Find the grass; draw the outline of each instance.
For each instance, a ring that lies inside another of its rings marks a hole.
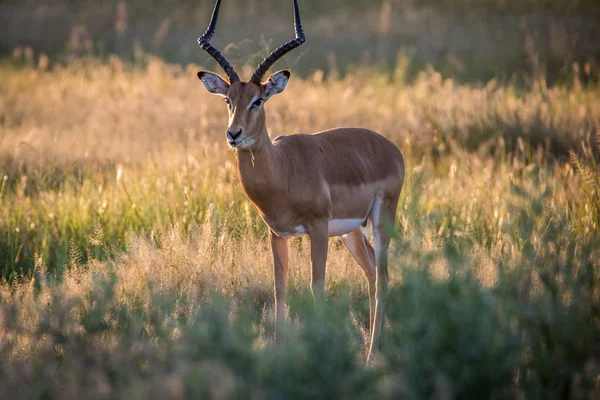
[[[590,398],[599,395],[600,360],[600,199],[598,123],[600,116],[600,91],[575,80],[564,86],[547,87],[542,80],[527,89],[511,85],[459,85],[430,69],[409,84],[400,66],[392,76],[360,68],[342,79],[327,78],[318,72],[302,81],[293,76],[285,93],[268,102],[268,124],[273,134],[314,131],[338,125],[370,127],[394,141],[406,155],[407,177],[399,208],[398,229],[390,251],[391,285],[380,364],[369,370],[363,367],[368,336],[368,304],[365,278],[337,239],[331,239],[328,263],[327,308],[316,313],[309,294],[308,239],[291,240],[288,341],[280,348],[273,348],[272,269],[265,228],[249,205],[236,179],[235,160],[224,141],[225,107],[204,91],[194,75],[197,66],[177,67],[152,59],[144,66],[130,66],[115,58],[108,63],[80,59],[52,69],[3,63],[0,67],[0,173],[2,177],[0,233],[0,392],[16,398],[129,397],[294,398],[298,397],[471,398]]]
[[[368,2],[356,0],[302,0],[300,4],[307,40],[301,49],[280,61],[281,67],[292,68],[298,73],[309,77],[317,68],[332,76],[351,74],[354,65],[375,66],[387,72],[395,68],[399,54],[409,55],[410,66],[406,74],[413,80],[426,65],[434,65],[437,72],[461,82],[487,81],[495,78],[505,82],[513,80],[528,83],[543,76],[551,83],[564,83],[577,74],[577,65],[582,66],[581,77],[598,83],[600,56],[597,23],[600,11],[596,0],[420,0],[384,0]],[[141,0],[108,0],[103,2],[60,0],[8,0],[0,3],[0,25],[4,25],[4,33],[0,38],[0,54],[9,55],[16,48],[27,58],[29,47],[50,55],[52,60],[69,59],[72,55],[106,57],[116,54],[124,59],[140,61],[145,51],[170,62],[183,64],[193,61],[213,69],[217,67],[211,57],[197,48],[196,39],[205,28],[214,3],[210,0],[173,0],[153,3],[151,8]],[[255,66],[277,46],[290,39],[292,34],[292,3],[273,0],[230,0],[223,4],[214,43],[236,68],[251,64]]]

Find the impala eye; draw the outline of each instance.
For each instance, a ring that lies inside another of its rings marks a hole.
[[[258,99],[252,104],[253,105],[251,106],[256,108],[260,107],[263,101],[262,99]]]
[[[227,98],[224,98],[225,103],[229,106],[231,106],[231,102],[229,98],[225,97]]]

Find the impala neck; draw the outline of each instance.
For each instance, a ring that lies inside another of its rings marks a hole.
[[[243,187],[249,198],[261,207],[261,199],[267,194],[278,189],[277,171],[281,170],[281,161],[277,150],[270,140],[265,126],[256,143],[251,150],[240,150],[236,152],[239,176]]]

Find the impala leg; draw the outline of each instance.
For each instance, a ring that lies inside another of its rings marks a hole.
[[[313,297],[317,306],[319,302],[324,300],[325,277],[326,269],[326,262],[328,250],[328,221],[318,223],[313,226],[309,233],[311,244],[311,257],[312,271],[311,288]]]
[[[271,245],[274,261],[275,300],[275,340],[278,344],[282,342],[283,336],[283,327],[285,319],[285,301],[287,286],[288,264],[288,247],[287,240],[276,235],[272,232],[270,232],[270,237]]]
[[[374,232],[374,242],[376,261],[376,301],[374,321],[371,342],[367,362],[369,363],[379,348],[380,338],[383,325],[386,295],[388,290],[388,252],[395,219],[395,214],[398,201],[398,196],[393,199],[377,198],[373,207],[371,216]]]
[[[363,270],[368,281],[369,298],[370,306],[370,329],[369,331],[372,338],[373,330],[373,322],[375,314],[376,298],[376,282],[375,253],[373,248],[359,228],[346,235],[342,235],[342,241],[347,249]]]
[[[369,362],[374,354],[379,348],[380,337],[383,325],[385,302],[388,289],[388,281],[387,252],[389,247],[390,237],[383,232],[376,232],[375,233],[376,274],[376,298],[375,313],[372,331],[371,343],[367,362]]]

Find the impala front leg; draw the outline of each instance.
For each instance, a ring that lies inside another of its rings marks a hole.
[[[314,224],[309,232],[309,235],[311,243],[311,257],[312,271],[311,288],[313,297],[316,305],[324,299],[326,264],[328,249],[328,221],[320,221]]]
[[[276,343],[281,343],[283,336],[283,327],[285,319],[285,301],[287,286],[288,264],[288,249],[287,240],[276,235],[274,232],[270,231],[270,237],[271,245],[274,261],[275,300],[275,339]]]

